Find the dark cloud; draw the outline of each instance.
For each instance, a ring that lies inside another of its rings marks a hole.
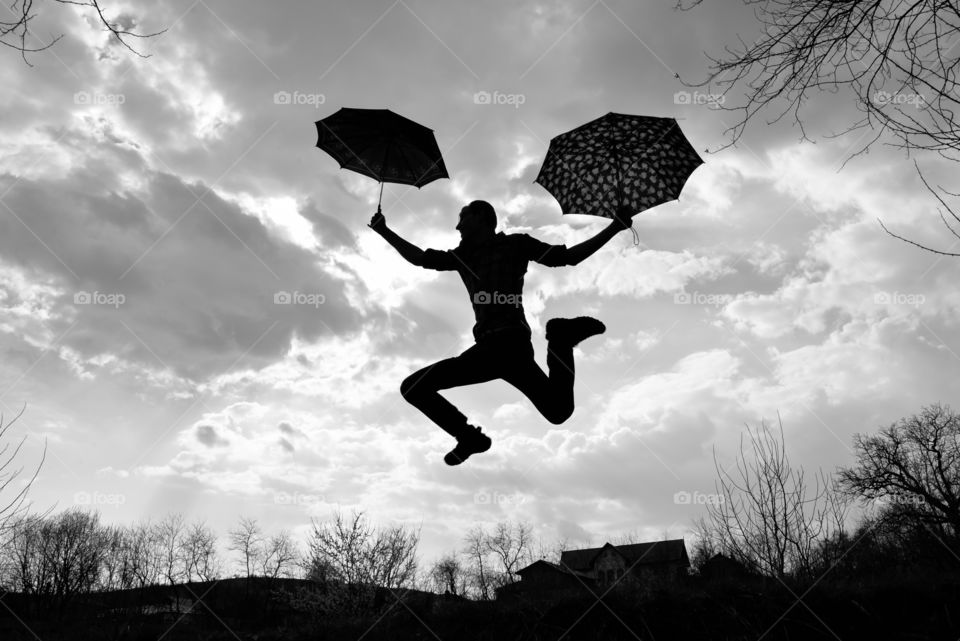
[[[363,318],[345,299],[343,281],[329,276],[315,254],[276,238],[259,220],[217,196],[203,181],[189,183],[174,175],[141,169],[143,189],[125,190],[118,177],[132,152],[107,145],[82,157],[83,163],[63,178],[31,179],[0,176],[0,188],[7,192],[4,202],[15,215],[0,216],[0,251],[9,262],[57,276],[64,290],[61,305],[74,307],[79,322],[63,341],[86,357],[109,352],[153,368],[169,366],[175,373],[197,379],[238,367],[263,366],[284,355],[294,334],[308,341],[328,334],[348,334],[358,329]],[[121,305],[75,305],[74,295],[83,292],[123,296]],[[276,304],[279,292],[288,292],[289,304]],[[77,145],[83,134],[73,133]]]
[[[345,224],[333,216],[320,211],[312,201],[308,201],[299,213],[305,218],[312,223],[314,232],[322,246],[326,248],[343,248],[354,249],[356,245],[356,237]]]
[[[289,423],[284,421],[284,422],[279,423],[278,428],[281,433],[287,436],[301,436],[303,435],[302,431],[294,427]]]
[[[196,429],[196,439],[202,444],[208,447],[223,446],[229,445],[229,441],[218,434],[215,427],[210,425],[199,425]]]

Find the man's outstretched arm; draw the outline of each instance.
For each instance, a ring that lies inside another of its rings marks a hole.
[[[402,257],[412,264],[419,266],[423,266],[424,252],[422,249],[405,240],[396,233],[388,228],[384,217],[382,213],[378,212],[372,217],[368,226],[384,238],[389,244],[395,248]]]
[[[634,213],[625,208],[618,209],[618,216],[613,219],[609,225],[592,237],[576,245],[567,248],[566,261],[567,265],[577,265],[597,251],[619,232],[629,228],[630,217]]]

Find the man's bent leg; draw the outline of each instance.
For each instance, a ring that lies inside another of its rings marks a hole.
[[[461,436],[468,424],[466,417],[451,403],[438,393],[439,390],[485,382],[498,377],[492,370],[486,350],[474,345],[458,356],[442,360],[421,369],[407,377],[401,384],[401,393],[406,400],[416,407],[441,428],[455,438]]]
[[[532,345],[528,340],[524,346],[516,345],[505,352],[500,364],[502,378],[522,392],[545,418],[553,424],[560,424],[569,418],[574,408],[574,368],[573,347],[568,344],[548,342],[548,351],[547,360],[549,375],[545,374],[535,360]]]
[[[605,332],[606,327],[600,320],[589,317],[578,317],[573,319],[558,318],[549,320],[546,325],[547,343],[547,363],[549,375],[545,375],[533,358],[532,344],[528,342],[525,348],[517,352],[525,354],[524,365],[515,369],[510,368],[505,379],[523,392],[528,397],[547,420],[557,425],[570,417],[574,408],[574,387],[575,373],[573,347],[586,338]]]

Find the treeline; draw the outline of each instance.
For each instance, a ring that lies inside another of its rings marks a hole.
[[[181,514],[171,514],[156,523],[146,522],[128,526],[101,523],[99,513],[81,508],[72,508],[54,515],[21,515],[6,527],[5,535],[0,544],[0,584],[7,590],[24,594],[55,598],[62,603],[79,594],[212,580],[222,578],[224,565],[218,550],[218,537],[214,531],[201,522],[188,523]],[[255,559],[258,565],[249,568],[271,576],[289,576],[295,569],[294,558],[286,550],[294,545],[286,531],[267,541],[255,538],[245,549],[246,555]],[[241,532],[239,528],[231,534],[231,550],[236,548],[235,535]]]
[[[715,452],[716,493],[707,504],[706,516],[696,521],[697,538],[691,558],[695,572],[703,569],[717,552],[734,561],[750,575],[810,584],[825,578],[858,583],[958,576],[960,553],[960,414],[936,403],[873,434],[857,434],[854,439],[855,463],[828,475],[821,470],[812,476],[789,462],[782,430],[748,429],[733,464],[721,465]],[[853,528],[847,525],[849,510],[856,503],[865,508]]]
[[[451,542],[448,551],[425,565],[418,557],[420,531],[405,525],[377,527],[361,512],[312,521],[304,541],[296,541],[287,530],[268,532],[255,519],[244,517],[222,538],[202,521],[190,522],[179,514],[127,526],[102,523],[98,512],[75,508],[55,514],[33,515],[19,508],[0,512],[0,591],[15,620],[29,611],[41,621],[50,607],[81,619],[94,609],[118,621],[145,617],[144,634],[156,632],[150,619],[163,607],[192,615],[197,625],[220,626],[225,617],[238,621],[257,616],[269,618],[281,630],[327,630],[336,621],[351,621],[341,636],[358,635],[388,611],[416,627],[424,617],[438,616],[453,630],[464,612],[473,612],[486,626],[492,612],[515,612],[508,626],[538,626],[542,612],[532,605],[492,603],[499,588],[518,580],[516,571],[540,558],[557,562],[563,549],[582,546],[559,540],[547,546],[525,522],[501,522],[490,528],[476,526]],[[782,618],[800,593],[818,601],[817,616],[828,611],[829,627],[861,625],[863,616],[904,617],[926,609],[931,629],[954,629],[949,595],[960,593],[957,580],[960,555],[960,416],[938,403],[871,434],[856,435],[854,465],[812,475],[789,462],[783,429],[747,429],[733,462],[724,465],[715,453],[716,490],[697,526],[691,556],[694,577],[668,588],[622,598],[622,617],[641,607],[648,617],[668,606],[687,608],[691,625],[713,626],[725,611],[745,613],[726,622],[732,635],[748,630],[827,625],[819,621]],[[706,580],[718,553],[731,562],[721,566],[720,578],[735,578],[744,589],[731,590]],[[852,528],[847,517],[856,501],[867,508]],[[557,604],[550,625],[560,622],[570,609]],[[637,533],[611,539],[616,544],[640,542]],[[0,494],[10,479],[0,460]],[[227,567],[239,568],[226,582]],[[437,609],[437,603],[458,605]]]
[[[78,595],[224,579],[229,562],[240,568],[232,577],[277,579],[299,577],[319,586],[366,586],[371,595],[375,587],[391,589],[408,588],[493,600],[496,588],[516,580],[513,572],[533,560],[535,552],[559,556],[559,545],[550,552],[535,546],[530,525],[523,523],[500,522],[489,532],[478,525],[464,537],[462,549],[450,552],[422,571],[417,556],[420,533],[405,525],[374,527],[362,511],[348,517],[338,511],[327,521],[312,520],[305,546],[298,543],[287,529],[269,535],[254,518],[241,517],[236,527],[229,531],[225,542],[230,558],[221,558],[218,534],[203,522],[190,522],[175,512],[156,522],[143,522],[128,526],[102,523],[98,512],[82,508],[72,508],[56,514],[39,515],[21,514],[13,521],[8,520],[0,547],[0,588],[23,595],[34,595],[62,607]]]

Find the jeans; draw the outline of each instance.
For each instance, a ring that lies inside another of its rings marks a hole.
[[[560,425],[573,413],[574,362],[572,345],[566,344],[548,343],[547,363],[549,374],[545,374],[534,359],[534,352],[529,333],[525,331],[503,330],[484,337],[458,356],[442,360],[416,371],[403,381],[400,388],[402,396],[440,427],[454,437],[462,436],[468,424],[466,417],[452,404],[440,395],[437,391],[499,379],[508,382],[525,395],[549,422]]]

